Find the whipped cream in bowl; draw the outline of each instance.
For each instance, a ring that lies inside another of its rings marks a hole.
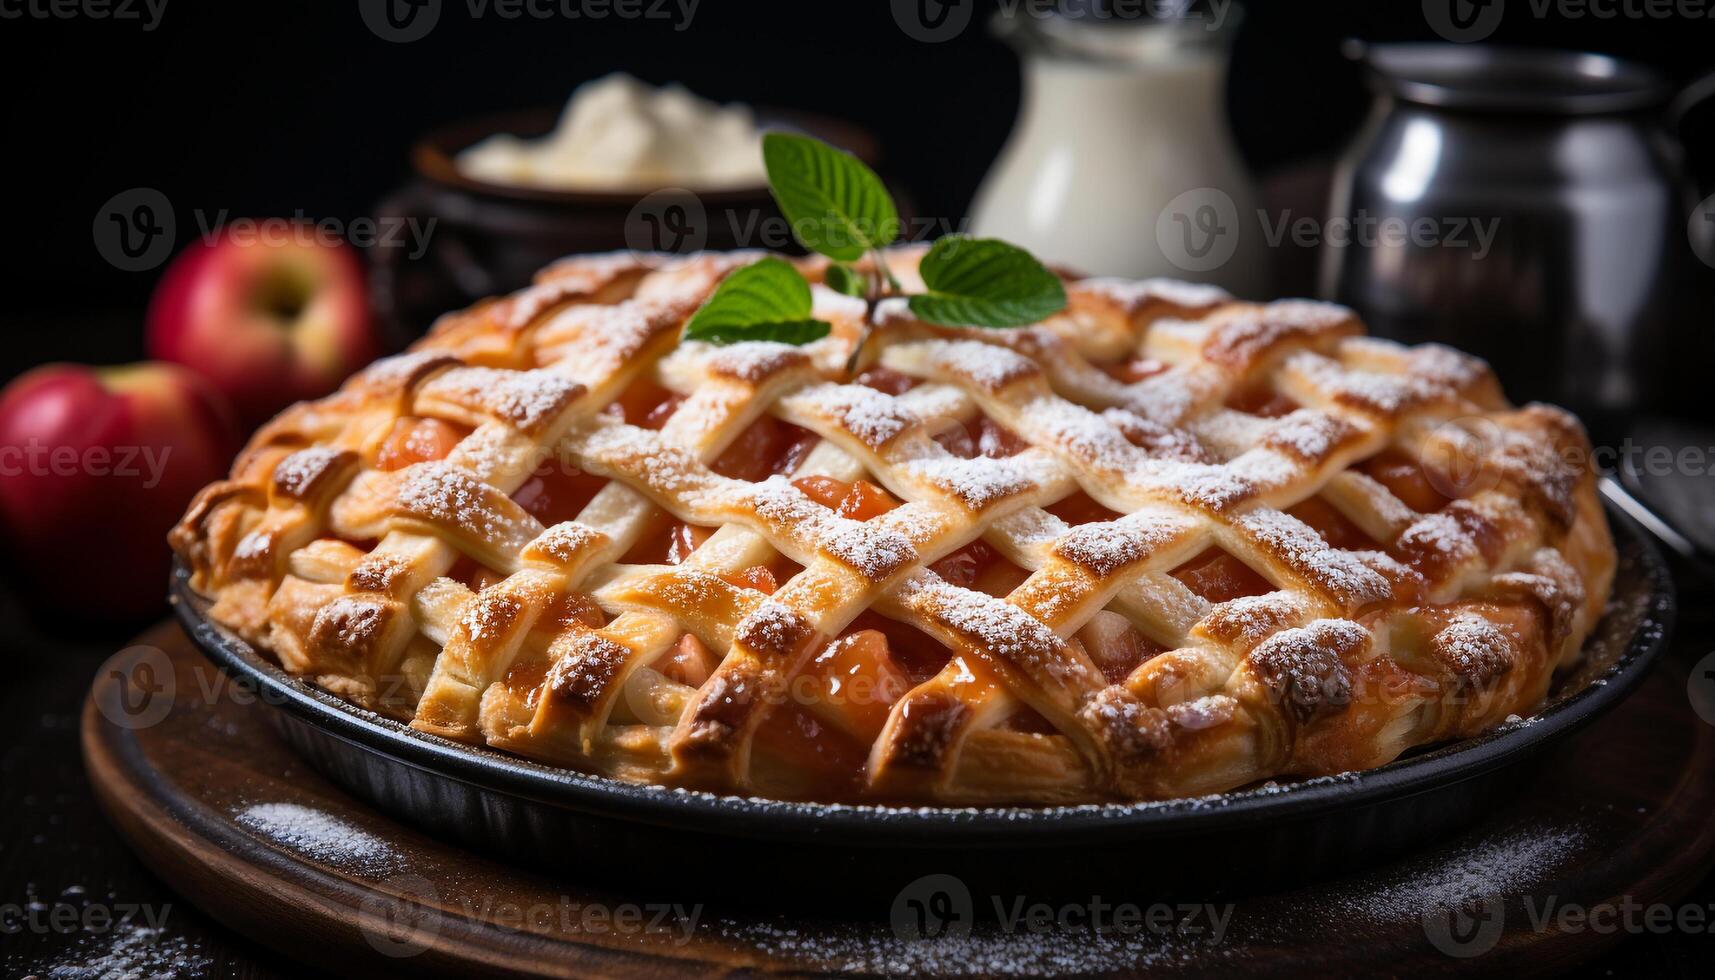
[[[657,88],[625,74],[613,74],[578,86],[551,131],[540,137],[522,137],[508,133],[491,135],[457,153],[453,162],[461,176],[488,184],[553,191],[620,192],[675,186],[707,190],[757,188],[767,182],[761,152],[761,129],[751,108],[736,104],[722,105],[700,97],[676,84]]]

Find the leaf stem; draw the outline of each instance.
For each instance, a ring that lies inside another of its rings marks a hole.
[[[871,257],[889,289],[895,294],[903,293],[903,287],[892,273],[880,248],[871,248]]]

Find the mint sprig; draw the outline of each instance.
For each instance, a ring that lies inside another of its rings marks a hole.
[[[1010,328],[1036,323],[1066,308],[1067,298],[1061,280],[1025,251],[999,240],[952,235],[937,240],[920,264],[920,275],[930,292],[909,297],[909,307],[920,320],[941,325]]]
[[[899,237],[901,226],[897,208],[879,177],[856,157],[807,136],[770,131],[763,138],[763,154],[771,191],[796,239],[808,249],[834,260],[824,277],[829,289],[874,303],[891,296],[905,296],[914,315],[926,322],[949,326],[1011,328],[1038,322],[1066,308],[1067,298],[1060,280],[1025,250],[998,240],[949,235],[936,242],[922,261],[919,272],[929,292],[908,296],[889,268],[883,249]],[[792,265],[771,257],[731,273],[687,323],[685,339],[723,343],[764,339],[802,345],[828,335],[831,326],[810,316],[814,305],[808,283]],[[868,254],[874,267],[867,275],[852,264]],[[863,343],[860,339],[847,368],[855,365]]]
[[[826,336],[831,330],[829,323],[812,318],[813,302],[809,284],[793,266],[779,258],[766,258],[730,273],[688,321],[684,335],[686,340],[703,340],[718,344],[758,340],[770,340],[796,345],[806,344]]]
[[[797,239],[807,248],[842,262],[856,261],[867,252],[886,246],[899,237],[901,225],[896,206],[882,181],[871,169],[854,156],[810,137],[771,131],[763,136],[763,156],[771,192]]]
[[[835,291],[852,297],[863,298],[867,295],[870,287],[864,276],[852,266],[837,263],[829,266],[824,277],[824,284]]]

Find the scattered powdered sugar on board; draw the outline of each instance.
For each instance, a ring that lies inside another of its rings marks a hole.
[[[334,816],[310,807],[288,803],[267,803],[250,806],[236,814],[236,821],[242,826],[278,844],[299,852],[309,859],[349,871],[365,874],[387,873],[397,869],[402,857],[387,841],[359,829]]]
[[[855,923],[799,929],[786,924],[716,920],[713,930],[727,940],[750,946],[772,958],[793,960],[815,971],[893,976],[1039,976],[1092,974],[1196,963],[1230,952],[1207,937],[1165,932],[1080,929],[1008,930],[994,922],[977,922],[967,936],[954,932],[931,938],[899,938],[888,925]]]
[[[1328,895],[1329,910],[1373,921],[1394,921],[1491,897],[1517,894],[1556,879],[1566,858],[1579,852],[1590,840],[1583,828],[1527,822],[1468,844],[1454,845],[1403,862],[1390,872],[1379,873],[1354,890],[1348,882]],[[1305,897],[1315,900],[1315,891]]]
[[[184,937],[168,937],[160,927],[137,926],[126,923],[102,933],[87,933],[88,940],[62,954],[40,974],[48,980],[152,980],[156,978],[186,978],[207,975],[213,960],[202,954],[200,944]]]

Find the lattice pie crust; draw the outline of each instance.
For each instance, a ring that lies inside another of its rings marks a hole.
[[[427,732],[625,780],[783,798],[984,805],[1168,798],[1223,790],[1278,776],[1324,774],[1380,766],[1412,746],[1474,734],[1535,706],[1601,615],[1615,558],[1589,472],[1565,464],[1587,446],[1577,421],[1550,406],[1509,407],[1485,364],[1451,350],[1369,340],[1348,310],[1315,302],[1239,303],[1215,289],[1159,281],[1069,280],[1066,313],[1022,330],[947,329],[916,322],[899,299],[867,304],[816,285],[816,313],[834,332],[814,345],[680,343],[684,321],[747,253],[682,258],[617,255],[570,259],[545,270],[531,288],[447,317],[409,352],[377,362],[328,398],[291,407],[256,434],[226,480],[203,490],[171,537],[217,621],[274,655],[288,671]],[[867,322],[874,326],[853,379],[843,369]],[[909,290],[920,251],[890,253]]]

